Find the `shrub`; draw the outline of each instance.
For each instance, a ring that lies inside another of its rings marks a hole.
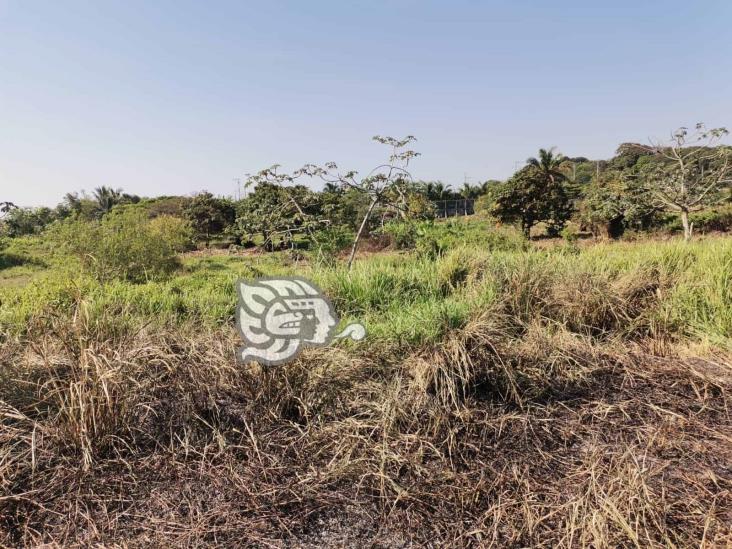
[[[569,243],[575,243],[579,238],[580,234],[579,227],[575,224],[571,224],[564,227],[560,232],[563,239]]]
[[[330,264],[334,264],[337,258],[338,254],[352,244],[354,237],[353,231],[348,226],[332,226],[315,232],[310,235],[311,247],[317,260],[323,263]]]
[[[417,230],[417,236],[416,249],[419,254],[429,257],[435,257],[443,254],[447,251],[462,246],[473,246],[493,251],[516,251],[526,249],[527,243],[520,233],[511,227],[492,227],[485,223],[478,223],[454,220],[443,223],[426,223],[420,224]]]
[[[717,208],[696,213],[691,215],[690,219],[694,224],[695,229],[701,232],[720,231],[728,231],[732,230],[732,206],[723,206]]]
[[[186,207],[192,199],[188,197],[176,196],[160,197],[154,199],[146,200],[140,203],[147,209],[149,217],[154,218],[163,215],[168,215],[176,217],[184,217]]]
[[[380,232],[388,237],[390,247],[401,250],[406,249],[413,249],[416,244],[418,233],[418,224],[414,222],[409,222],[393,221],[385,225]]]
[[[169,243],[173,250],[178,253],[194,249],[193,232],[189,224],[181,218],[164,214],[151,219],[147,225],[151,233],[161,239]]]
[[[63,224],[51,235],[62,247],[78,258],[83,268],[99,281],[118,279],[136,282],[162,278],[171,273],[178,265],[177,253],[185,248],[190,240],[190,231],[184,221],[168,216],[162,216],[150,221],[145,211],[124,208],[115,210],[99,221],[74,220]]]
[[[690,214],[690,222],[693,223],[694,231],[702,233],[716,231],[725,232],[732,231],[732,206],[725,205]],[[659,221],[658,225],[668,232],[679,232],[683,230],[681,221],[678,215],[669,213],[659,214]]]
[[[495,202],[495,197],[493,192],[489,192],[477,198],[474,203],[474,210],[476,214],[483,216],[490,216],[492,210],[493,210]]]

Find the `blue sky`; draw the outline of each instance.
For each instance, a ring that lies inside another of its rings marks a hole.
[[[421,156],[413,163],[413,176],[460,185],[466,173],[472,182],[511,175],[516,162],[536,153],[539,147],[557,146],[564,154],[602,158],[611,156],[619,142],[662,137],[675,127],[701,122],[732,127],[732,46],[729,39],[732,5],[729,1],[489,2],[466,1],[310,2],[64,1],[0,0],[0,201],[11,200],[20,205],[55,205],[67,192],[107,185],[142,195],[187,194],[206,189],[217,194],[234,194],[233,179],[276,163],[288,169],[334,160],[344,167],[368,172],[387,152],[369,138],[374,135],[415,135]]]

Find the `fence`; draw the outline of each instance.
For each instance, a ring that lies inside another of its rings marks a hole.
[[[451,217],[472,215],[475,213],[474,208],[475,199],[464,199],[460,200],[450,200],[434,201],[437,217],[443,218]]]

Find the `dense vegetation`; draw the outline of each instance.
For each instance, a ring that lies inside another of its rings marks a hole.
[[[18,208],[7,202],[2,203],[0,233],[7,238],[39,233],[51,225],[67,219],[98,220],[118,206],[133,204],[153,218],[163,214],[187,219],[197,241],[208,247],[212,241],[242,246],[258,244],[269,250],[296,246],[299,240],[318,246],[318,232],[326,231],[321,240],[332,243],[334,233],[352,241],[384,228],[390,221],[423,220],[435,218],[435,203],[443,200],[477,199],[477,211],[491,215],[499,222],[519,224],[527,238],[538,224],[548,236],[557,236],[569,224],[571,233],[618,238],[626,232],[683,231],[686,238],[691,238],[695,227],[700,232],[729,229],[732,225],[732,148],[717,142],[728,133],[724,128],[708,130],[700,123],[692,133],[682,127],[670,142],[648,145],[622,143],[613,159],[591,161],[583,157],[568,158],[552,149],[541,149],[537,158],[528,158],[526,165],[504,182],[493,180],[474,186],[466,183],[457,192],[441,182],[413,181],[407,167],[419,154],[409,149],[415,139],[410,136],[402,140],[379,136],[374,139],[392,148],[388,160],[364,178],[353,171],[341,171],[334,162],[322,167],[307,165],[291,174],[281,173],[276,165],[247,178],[248,196],[238,201],[215,197],[206,191],[191,197],[165,197],[145,199],[103,186],[95,190],[91,197],[70,192],[58,207]],[[303,182],[324,181],[323,191],[315,192]]]
[[[250,546],[660,547],[723,546],[730,541],[732,434],[729,394],[732,366],[732,238],[709,233],[688,242],[659,233],[728,231],[732,218],[728,182],[723,178],[701,198],[656,187],[659,171],[674,172],[662,155],[625,144],[609,162],[595,162],[543,150],[508,181],[461,189],[461,197],[477,198],[479,214],[464,218],[434,219],[433,201],[456,197],[445,185],[410,181],[405,165],[416,156],[405,148],[411,141],[379,138],[393,150],[387,170],[362,178],[331,165],[285,174],[273,167],[250,178],[248,195],[239,201],[211,196],[140,198],[107,189],[91,197],[71,195],[55,210],[5,207],[5,234],[0,251],[0,545]],[[308,349],[292,363],[275,368],[236,364],[235,279],[295,274],[313,279],[331,298],[344,324],[355,319],[365,324],[369,336],[360,343],[341,341],[326,349]],[[659,191],[689,210],[688,223],[657,199]],[[326,180],[318,193],[301,182],[310,176]],[[720,174],[715,155],[703,172]],[[623,240],[581,238],[605,232]],[[543,231],[563,239],[525,238]],[[704,157],[725,153],[718,147],[702,150]]]

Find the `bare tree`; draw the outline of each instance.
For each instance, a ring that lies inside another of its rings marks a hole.
[[[692,238],[693,224],[689,222],[689,214],[721,200],[722,188],[732,182],[732,147],[719,144],[719,140],[729,133],[726,128],[707,129],[702,123],[698,123],[691,132],[685,127],[680,128],[674,132],[668,142],[651,142],[649,146],[639,146],[645,150],[655,154],[657,161],[640,176],[658,207],[680,213],[686,242]]]
[[[417,139],[410,135],[402,139],[397,139],[390,137],[376,136],[372,139],[391,148],[391,153],[387,162],[376,167],[365,177],[359,177],[357,171],[340,172],[337,165],[333,161],[327,164],[322,168],[312,165],[308,165],[302,168],[301,172],[311,176],[317,176],[324,180],[327,184],[345,189],[352,189],[369,196],[369,205],[362,219],[352,246],[348,262],[348,269],[351,269],[360,242],[364,234],[370,218],[375,208],[380,205],[390,206],[404,216],[407,210],[407,195],[409,186],[413,180],[408,170],[409,162],[420,154],[407,147]]]
[[[340,172],[336,163],[330,162],[321,167],[313,164],[308,164],[290,174],[277,172],[277,165],[247,177],[246,187],[265,184],[281,193],[284,198],[280,203],[290,203],[296,213],[295,217],[301,217],[309,231],[314,228],[316,223],[330,224],[328,220],[316,220],[305,212],[300,199],[293,191],[298,187],[293,185],[302,177],[316,177],[323,180],[330,191],[352,189],[369,197],[368,206],[362,218],[352,246],[348,262],[348,269],[351,269],[359,244],[365,232],[372,214],[377,206],[387,206],[394,209],[402,216],[406,216],[409,188],[412,183],[412,177],[407,169],[411,160],[420,154],[406,147],[417,139],[411,135],[401,139],[389,137],[376,136],[372,139],[392,148],[388,161],[376,167],[366,177],[360,177],[356,171]],[[274,207],[268,207],[268,213],[277,214],[280,210]]]

